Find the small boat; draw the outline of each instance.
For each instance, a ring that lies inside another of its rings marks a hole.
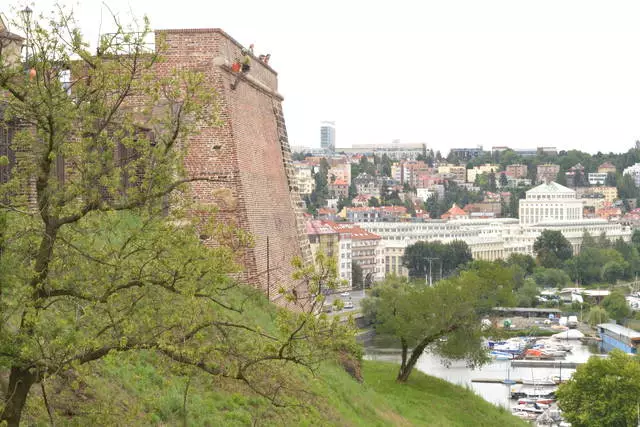
[[[542,414],[544,411],[544,409],[549,408],[547,404],[545,408],[542,408],[539,404],[537,408],[533,405],[519,405],[512,408],[515,411],[520,411],[538,414]]]
[[[490,352],[490,355],[493,359],[498,360],[510,360],[514,359],[515,356],[513,354],[505,352],[497,351],[496,352],[495,350]]]
[[[551,398],[522,398],[518,400],[518,404],[523,405],[531,404],[548,405],[552,404],[555,400]]]

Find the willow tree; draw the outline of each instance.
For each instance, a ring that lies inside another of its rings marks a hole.
[[[196,207],[189,205],[188,182],[209,178],[184,176],[181,166],[189,135],[202,125],[216,125],[215,92],[199,74],[178,71],[163,78],[154,77],[153,68],[162,59],[161,46],[152,53],[144,49],[149,23],[134,32],[118,24],[116,33],[101,37],[96,54],[89,51],[72,16],[61,9],[53,19],[25,21],[20,24],[29,41],[26,65],[0,54],[0,87],[2,91],[2,130],[13,135],[9,155],[3,157],[0,167],[10,168],[10,178],[0,182],[0,378],[8,374],[8,382],[0,385],[0,424],[19,425],[23,408],[35,383],[46,397],[44,384],[61,373],[98,360],[110,353],[141,350],[156,351],[173,364],[194,366],[211,375],[232,378],[246,383],[252,390],[279,404],[285,403],[290,363],[312,368],[336,346],[350,343],[348,329],[315,314],[321,301],[283,292],[297,308],[297,312],[278,311],[279,320],[271,331],[263,330],[242,315],[243,302],[253,294],[237,284],[240,268],[236,262],[238,251],[252,242],[249,236],[208,219],[196,221],[189,215]],[[318,274],[300,264],[297,279],[313,291],[314,286],[335,286],[335,265],[330,264]],[[204,234],[218,239],[215,247],[204,247],[197,237]],[[65,67],[71,67],[71,78],[65,73]]]
[[[470,264],[468,270],[462,271],[460,275],[439,281],[431,287],[401,278],[391,278],[374,290],[372,297],[365,299],[363,305],[365,313],[373,318],[377,332],[398,338],[401,350],[401,363],[397,376],[397,382],[406,382],[418,361],[425,351],[432,351],[444,357],[444,360],[465,360],[469,366],[479,366],[488,360],[487,351],[483,344],[482,318],[498,305],[509,305],[513,302],[512,287],[512,272],[508,269],[485,261],[477,261]]]

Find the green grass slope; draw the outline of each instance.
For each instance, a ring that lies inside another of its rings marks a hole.
[[[145,425],[163,426],[184,425],[185,390],[188,381],[189,385],[186,401],[186,424],[192,426],[244,426],[253,425],[278,426],[527,426],[504,410],[491,405],[469,390],[415,371],[407,384],[399,384],[394,381],[397,365],[366,360],[363,365],[364,383],[357,383],[335,363],[325,363],[314,377],[292,369],[292,375],[299,375],[308,386],[308,396],[300,398],[305,406],[285,408],[274,408],[263,398],[253,395],[240,384],[197,374],[190,376],[163,370],[158,356],[151,353],[141,353],[125,358],[118,356],[108,357],[94,374],[79,384],[71,384],[75,389],[73,393],[63,392],[48,396],[56,409],[55,418],[56,425],[82,426],[91,425]],[[25,425],[48,425],[46,411],[39,393],[33,393],[28,412],[23,420]]]
[[[99,362],[77,367],[75,371],[61,373],[57,379],[46,383],[47,396],[55,425],[60,426],[278,426],[521,426],[527,425],[504,410],[490,404],[467,389],[415,371],[406,385],[395,382],[398,365],[364,360],[362,368],[364,382],[358,383],[335,362],[327,361],[313,374],[291,365],[291,378],[303,392],[296,398],[300,405],[277,408],[239,382],[207,375],[197,370],[168,364],[163,357],[152,351],[140,351],[129,353],[112,353]],[[34,386],[22,418],[23,425],[46,426],[51,425],[40,387]],[[267,330],[274,327],[274,309],[262,295],[257,295],[242,314]]]

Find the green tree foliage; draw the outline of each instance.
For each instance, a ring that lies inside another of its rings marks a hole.
[[[388,155],[387,154],[383,154],[381,158],[381,168],[380,170],[382,175],[387,177],[391,177],[392,176],[391,165],[392,167],[392,162]]]
[[[560,231],[550,230],[544,230],[534,243],[534,252],[536,253],[538,262],[541,266],[549,268],[557,268],[561,266],[563,261],[564,261],[572,257],[572,247],[568,240],[564,237]]]
[[[640,229],[634,229],[631,240],[633,245],[636,249],[640,250]]]
[[[579,254],[570,259],[565,262],[564,269],[572,279],[584,284],[598,283],[602,279],[603,267],[610,262],[614,262],[623,266],[623,269],[628,268],[628,264],[619,252],[613,249],[601,249],[590,247],[586,247],[581,250]]]
[[[420,356],[428,349],[450,359],[466,361],[470,365],[475,366],[487,362],[487,355],[482,343],[481,319],[489,310],[497,305],[510,305],[513,299],[510,273],[508,269],[496,266],[491,263],[478,263],[458,276],[440,281],[432,287],[410,283],[406,279],[394,278],[377,287],[371,297],[366,299],[363,305],[364,313],[371,316],[378,332],[396,337],[400,343],[402,351],[402,359],[397,378],[399,382],[406,382]]]
[[[569,381],[559,387],[557,394],[559,406],[562,410],[566,421],[577,427],[626,426],[632,427],[637,425],[638,415],[638,398],[640,394],[640,360],[626,354],[619,350],[614,350],[605,358],[592,357],[586,364],[579,366]]]
[[[380,205],[380,201],[375,197],[371,197],[368,201],[368,206],[371,207],[379,207]]]
[[[638,198],[640,193],[631,175],[623,175],[617,179],[618,185],[618,193],[620,198],[625,199],[631,199]]]
[[[625,264],[627,263],[622,263],[614,261],[611,261],[603,266],[601,276],[604,281],[610,284],[616,284],[617,280],[623,278],[625,271]]]
[[[352,285],[354,289],[362,289],[364,285],[363,271],[360,265],[356,262],[352,262]]]
[[[490,172],[488,175],[488,190],[491,192],[496,192],[497,188],[496,177],[494,172]]]
[[[141,33],[119,26],[116,34],[101,37],[98,56],[88,51],[72,16],[62,11],[49,22],[22,22],[30,36],[29,66],[37,70],[34,79],[26,79],[23,66],[10,67],[0,51],[0,84],[6,109],[0,125],[17,122],[29,125],[15,133],[12,148],[23,154],[9,181],[0,185],[0,299],[0,372],[8,381],[0,391],[0,424],[18,425],[33,385],[55,380],[62,373],[73,373],[114,352],[154,351],[166,365],[190,367],[215,377],[239,380],[277,404],[288,404],[291,388],[288,363],[313,368],[335,348],[335,342],[349,342],[349,328],[316,313],[323,297],[302,296],[282,290],[282,298],[296,310],[278,310],[275,330],[265,331],[242,316],[243,301],[249,298],[265,302],[261,295],[238,282],[241,270],[236,258],[251,245],[251,238],[241,231],[215,222],[215,212],[193,205],[187,182],[212,180],[211,176],[184,176],[182,161],[189,135],[201,127],[218,124],[213,90],[201,74],[180,71],[153,79],[149,72],[161,58],[143,50],[149,30],[147,21]],[[297,262],[296,280],[314,296],[321,286],[336,286],[336,261],[320,262],[324,267],[318,272]],[[70,98],[57,76],[60,64],[72,61],[72,75],[78,78]],[[62,159],[68,167],[63,181],[56,170]],[[30,187],[36,209],[31,209],[24,194]],[[198,236],[206,236],[218,243],[211,247],[204,246]],[[127,107],[132,101],[141,104],[135,111]],[[148,113],[145,122],[139,125],[140,113]],[[166,212],[163,204],[168,201],[173,208]],[[197,208],[202,215],[189,215]]]
[[[503,171],[502,173],[501,171],[499,179],[500,187],[503,188],[507,186],[508,184],[508,180],[506,175]]]
[[[507,258],[506,265],[516,265],[520,267],[524,270],[526,274],[533,274],[534,269],[536,264],[535,263],[535,259],[529,255],[525,254],[513,253]]]
[[[631,309],[628,304],[625,297],[622,293],[618,291],[614,291],[608,296],[604,298],[601,305],[604,308],[611,318],[615,319],[617,322],[621,323],[632,314]]]
[[[604,323],[609,319],[609,315],[607,313],[605,309],[599,306],[592,306],[588,314],[587,320],[589,324],[593,327],[599,324]]]
[[[571,280],[568,274],[564,271],[560,269],[538,267],[534,269],[533,279],[538,286],[549,288],[549,287],[556,288],[560,288],[564,287],[569,284]]]
[[[313,174],[315,185],[314,189],[309,197],[310,203],[310,210],[314,211],[326,205],[326,201],[329,197],[329,179],[328,175],[329,167],[328,161],[325,158],[321,159],[318,171]]]
[[[537,301],[536,299],[539,294],[538,288],[536,284],[532,279],[526,279],[524,284],[521,288],[517,290],[516,295],[516,303],[518,307],[534,307]]]
[[[410,277],[417,278],[424,278],[429,272],[429,262],[426,258],[434,258],[431,262],[431,273],[434,278],[440,278],[440,266],[442,270],[442,277],[446,277],[453,273],[458,267],[472,260],[471,252],[467,244],[462,241],[456,241],[446,244],[444,244],[439,241],[432,242],[418,242],[407,247],[403,259],[403,265],[408,268]]]

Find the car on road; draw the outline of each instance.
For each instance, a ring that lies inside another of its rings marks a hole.
[[[346,292],[342,292],[340,295],[340,296],[345,297],[349,297],[350,295],[350,293],[345,291]]]
[[[348,301],[344,303],[344,308],[347,309],[353,309],[354,307],[354,306],[353,302],[349,301]]]

